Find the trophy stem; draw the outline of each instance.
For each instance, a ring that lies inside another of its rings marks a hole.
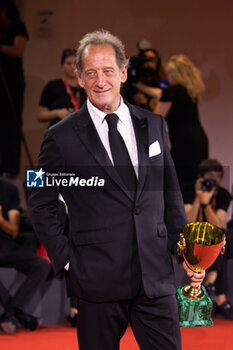
[[[194,300],[199,300],[203,298],[205,294],[202,288],[198,289],[193,287],[189,285],[187,285],[182,288],[182,294],[189,299]]]

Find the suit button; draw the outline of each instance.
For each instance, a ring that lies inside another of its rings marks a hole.
[[[139,211],[140,212],[138,207],[135,207],[134,210],[134,215],[139,215]]]

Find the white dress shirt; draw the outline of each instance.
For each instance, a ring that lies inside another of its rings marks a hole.
[[[137,146],[134,129],[130,113],[128,108],[121,97],[121,102],[119,107],[114,113],[120,118],[117,125],[117,129],[121,135],[125,143],[132,163],[137,177],[138,179],[138,157]],[[97,108],[91,103],[89,99],[87,99],[87,108],[90,115],[95,126],[99,136],[105,148],[112,163],[113,161],[109,142],[108,133],[108,125],[106,119],[105,120],[106,113],[105,113]]]
[[[132,163],[137,177],[138,179],[138,157],[136,140],[132,121],[129,110],[126,104],[124,103],[121,97],[121,102],[119,107],[114,113],[120,118],[117,125],[117,129],[120,133],[125,143]],[[108,125],[106,119],[105,120],[106,113],[105,113],[98,109],[91,103],[89,99],[87,99],[87,108],[90,115],[95,126],[99,136],[105,148],[112,163],[113,161],[109,142],[108,133]],[[70,263],[68,262],[64,267],[68,272]]]

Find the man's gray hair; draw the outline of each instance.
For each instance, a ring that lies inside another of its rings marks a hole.
[[[82,56],[84,51],[88,46],[93,45],[110,45],[114,49],[116,56],[116,61],[119,68],[122,69],[129,64],[129,59],[126,58],[124,45],[123,44],[120,39],[113,35],[108,31],[107,31],[103,29],[89,33],[88,33],[79,41],[79,45],[76,50],[76,63],[78,72],[81,73],[82,69]]]

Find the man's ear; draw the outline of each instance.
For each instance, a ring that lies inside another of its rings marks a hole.
[[[122,71],[121,79],[121,83],[122,83],[126,82],[127,78],[127,66],[125,66]]]
[[[83,78],[82,79],[82,74],[77,71],[76,74],[79,86],[83,88],[84,88],[85,84]]]

